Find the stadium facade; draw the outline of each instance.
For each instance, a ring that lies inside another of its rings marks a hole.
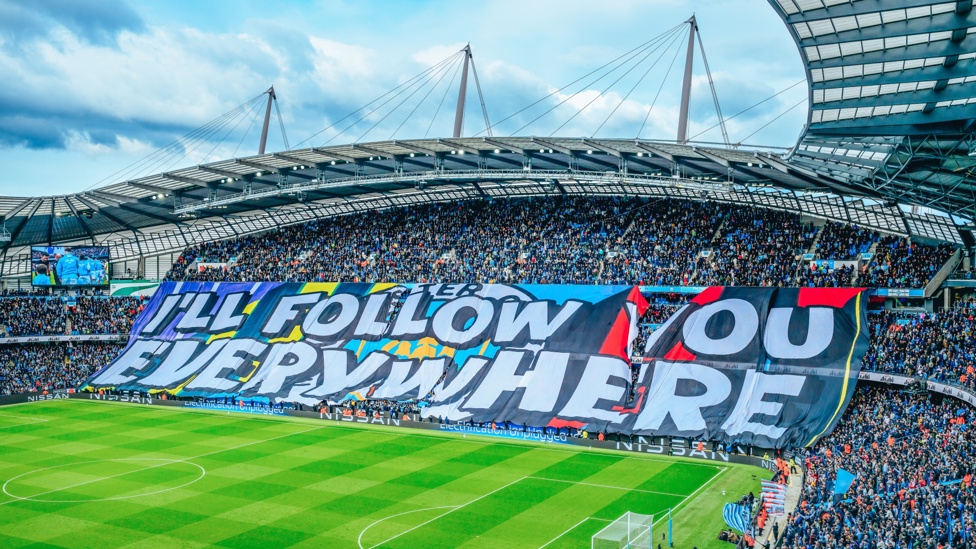
[[[619,195],[708,200],[790,211],[917,239],[972,245],[971,223],[976,213],[976,140],[974,132],[976,41],[968,35],[976,20],[970,1],[937,2],[929,0],[833,2],[829,0],[770,0],[795,39],[807,71],[810,102],[807,124],[798,143],[785,154],[768,150],[706,147],[649,140],[511,137],[402,140],[294,150],[226,160],[160,173],[65,196],[0,198],[0,209],[9,240],[3,243],[0,273],[5,279],[22,279],[29,274],[28,252],[31,245],[94,244],[110,246],[114,277],[161,278],[181,250],[190,245],[256,233],[321,218],[422,203],[524,196]]]

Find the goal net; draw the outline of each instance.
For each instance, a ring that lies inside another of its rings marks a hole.
[[[628,512],[593,535],[591,542],[591,549],[650,549],[652,533],[653,516]]]

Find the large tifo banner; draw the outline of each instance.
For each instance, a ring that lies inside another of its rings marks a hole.
[[[806,444],[831,429],[851,396],[867,341],[860,290],[708,289],[652,335],[635,388],[630,364],[638,319],[648,305],[635,286],[333,284],[329,283],[163,283],[135,323],[129,344],[118,358],[86,381],[91,388],[113,388],[215,398],[228,397],[314,404],[351,399],[422,400],[424,417],[560,427],[649,435],[704,436],[710,439],[771,446]]]

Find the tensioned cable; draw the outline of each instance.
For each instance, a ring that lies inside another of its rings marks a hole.
[[[297,147],[309,141],[313,138],[330,129],[347,119],[350,118],[360,111],[381,100],[388,95],[395,92],[405,86],[412,86],[413,82],[418,79],[423,77],[428,73],[434,70],[442,64],[447,62],[458,54],[454,54],[448,58],[434,65],[405,81],[401,84],[375,98],[369,102],[347,114],[333,123],[296,144]]]
[[[218,132],[230,122],[231,119],[215,127],[210,129],[193,139],[181,144],[181,147],[175,149],[170,153],[159,159],[146,169],[150,173],[165,172],[193,151],[203,144],[207,142]],[[171,162],[163,169],[158,168],[167,162]],[[243,113],[245,109],[242,109],[239,114]]]
[[[790,86],[764,99],[741,111],[723,120],[727,122],[747,112],[793,88],[802,83],[806,82],[806,79],[803,79]],[[718,123],[704,130],[689,138],[689,141],[719,126],[721,124]]]
[[[185,135],[178,138],[172,142],[110,175],[89,187],[90,188],[103,182],[114,176],[119,175],[125,176],[139,169],[143,165],[154,160],[152,159],[159,155],[169,156],[172,152],[169,153],[165,152],[175,147],[175,151],[181,150],[183,141],[196,139],[197,134],[204,134],[213,126],[222,127],[226,120],[230,120],[238,114],[240,110],[260,97],[258,97],[237,107],[232,110]]]
[[[435,65],[432,66],[404,82],[398,86],[382,94],[371,101],[349,113],[325,128],[313,134],[304,140],[296,144],[296,147],[310,140],[320,134],[334,127],[343,121],[353,116],[358,112],[368,107],[374,103],[380,100],[404,86],[412,86],[414,81],[422,77],[435,69],[441,64],[454,57],[453,55],[448,58]]]
[[[471,67],[475,82],[486,126],[485,127],[489,137],[493,137],[491,130],[491,126],[482,90],[476,69],[473,57],[472,55],[471,63]]]
[[[276,95],[273,101],[277,115],[278,120],[282,136],[286,150],[291,150],[288,140],[280,110],[278,102]]]
[[[391,101],[395,99],[408,90],[417,85],[417,81],[407,87],[403,87],[395,94],[390,97],[385,101],[374,108],[349,125],[344,128],[338,133],[332,137],[321,146],[327,145],[341,135],[353,127],[354,127],[378,110],[383,107]],[[429,80],[429,75],[425,75],[424,80],[420,81],[422,85]],[[438,64],[439,68],[443,66],[447,60],[445,60]],[[463,52],[459,52],[454,55],[459,55]]]
[[[663,57],[666,52],[673,46],[682,35],[676,34],[672,40],[672,41],[661,53],[658,57],[643,74],[627,93],[608,115],[600,125],[593,133],[590,137],[594,137],[626,101],[635,90],[643,81]],[[676,51],[680,51],[679,47]]]
[[[122,168],[87,187],[86,191],[107,181],[117,182],[120,178],[112,179],[113,177],[130,173],[141,165],[150,161],[153,157],[163,153],[170,148],[181,144],[184,140],[189,139],[199,133],[204,132],[207,128],[239,113],[242,107],[244,107],[264,96],[261,94],[239,105],[233,109],[210,121],[205,125],[195,129],[186,135],[180,137],[147,155]]]
[[[461,58],[462,63],[458,64],[458,65],[442,96],[437,108],[432,118],[424,135],[426,139],[430,131],[449,92],[450,91],[463,63],[463,58]]]
[[[201,164],[205,162],[210,156],[222,143],[228,136],[236,130],[243,121],[247,120],[247,117],[241,117],[240,119],[217,143],[199,162]],[[250,112],[253,115],[255,112],[253,105]],[[252,117],[252,124],[254,117]]]
[[[678,56],[681,50],[680,46],[679,48],[676,48],[675,53],[660,85],[640,127],[636,137],[638,140],[649,117],[668,79]],[[679,36],[683,37],[683,33]]]
[[[605,78],[634,59],[653,45],[653,42],[649,44],[618,64],[602,75],[586,84],[575,92],[569,95],[561,101],[532,120],[514,132],[513,135],[517,134],[527,127],[544,117],[556,109],[577,96],[579,94],[587,90],[593,85]],[[662,36],[658,38],[663,41],[666,38]]]
[[[779,119],[797,107],[801,104],[807,101],[806,96],[797,103],[771,120],[749,135],[740,141],[740,143],[746,141],[757,133],[761,131],[771,124]]]
[[[451,65],[445,65],[436,72],[431,74],[429,77],[420,84],[402,100],[391,109],[388,113],[383,116],[354,141],[354,143],[358,143],[360,141],[388,117],[394,113],[412,97],[430,83],[436,76],[442,72],[445,74],[448,72]],[[436,82],[433,86],[436,87]]]
[[[211,138],[217,134],[223,127],[222,125],[220,128],[216,128],[207,134],[201,136],[192,143],[192,146],[185,146],[182,154],[176,156],[166,167],[161,170],[154,170],[165,172],[171,170],[175,165],[202,146],[210,142]]]
[[[249,133],[254,124],[257,119],[260,112],[259,110],[255,110],[250,123],[248,127],[231,156],[232,157],[236,158],[237,152],[242,144]]]
[[[663,45],[663,41],[648,52],[638,61],[597,95],[596,95],[580,109],[548,135],[551,137],[580,114],[584,111],[598,99],[604,95],[631,72],[639,66]]]
[[[445,70],[416,106],[411,111],[391,135],[388,140],[391,142],[399,131],[420,107],[446,76],[451,72],[450,68],[455,65],[459,68],[462,63],[462,58],[458,58],[454,65],[449,65],[446,71]],[[445,93],[450,90],[450,83],[445,91]],[[457,74],[457,68],[453,73]],[[452,77],[451,83],[453,83],[453,79]],[[433,123],[433,118],[430,122]],[[434,116],[436,117],[436,112]]]
[[[712,97],[724,140],[729,147],[729,140],[717,93],[709,66],[700,32],[696,32],[697,41],[706,73]]]
[[[578,90],[568,96],[558,103],[515,131],[513,135],[517,134],[527,127],[531,125],[581,93],[608,76],[631,61],[652,46],[656,42],[665,40],[668,36],[662,35],[638,50],[624,60],[602,75],[584,85]]]
[[[214,135],[233,120],[239,115],[244,113],[249,108],[254,108],[255,103],[259,102],[261,96],[259,96],[248,104],[243,104],[239,107],[239,111],[225,121],[203,131],[191,139],[184,140],[181,142],[169,152],[157,159],[144,170],[145,173],[156,173],[167,169],[159,169],[159,167],[175,158],[175,160],[168,165],[171,166],[186,156],[189,151],[194,150],[201,144],[206,142]]]
[[[478,136],[512,118],[531,108],[567,88],[600,71],[606,67],[617,61],[655,41],[659,38],[683,26],[686,23],[682,23],[670,29],[661,35],[641,44],[588,73],[565,85],[557,89],[543,97],[493,124],[490,127],[474,135]]]

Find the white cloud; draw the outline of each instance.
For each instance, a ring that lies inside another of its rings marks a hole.
[[[376,73],[376,66],[377,52],[361,46],[345,44],[321,37],[310,36],[309,41],[315,51],[312,59],[314,70],[313,78],[320,88],[335,92],[336,88],[348,83],[353,79],[369,79]]]
[[[169,21],[147,17],[142,31],[121,31],[113,40],[94,45],[62,26],[28,41],[0,43],[0,71],[7,76],[0,102],[22,117],[0,130],[16,133],[43,123],[69,150],[46,149],[54,162],[36,162],[43,154],[29,154],[33,165],[27,166],[17,140],[0,140],[11,148],[0,149],[5,171],[29,178],[38,173],[38,164],[65,167],[60,160],[87,158],[127,162],[214,118],[275,85],[292,145],[471,43],[487,105],[494,123],[588,72],[697,12],[725,115],[803,77],[793,42],[773,10],[763,0],[658,0],[620,0],[612,10],[594,10],[591,1],[567,0],[554,11],[550,5],[513,0],[501,0],[490,4],[393,5],[378,9],[369,3],[287,6],[277,17],[245,4],[216,23],[200,22],[197,29],[173,18]],[[547,134],[595,98],[593,103],[558,133],[587,137],[617,108],[598,136],[633,137],[648,116],[642,137],[673,139],[676,131],[680,59],[653,110],[646,114],[661,81],[648,77],[622,105],[626,81],[602,94],[608,79],[594,85],[520,133]],[[245,137],[250,118],[208,157],[213,142],[191,153],[185,163],[234,155],[255,153],[259,124]],[[790,146],[806,114],[802,106],[755,137]],[[697,75],[693,95],[692,135],[714,123],[709,90]],[[440,87],[397,134],[397,139],[423,136],[444,89]],[[587,79],[495,128],[496,133],[512,132],[586,83]],[[451,126],[456,92],[447,94],[430,134],[446,135]],[[746,136],[776,113],[765,112],[763,117],[744,116],[729,124],[730,137]],[[400,97],[333,142],[351,142],[387,112]],[[366,137],[385,140],[396,129],[407,113],[397,111]],[[478,101],[469,101],[465,129],[474,134],[482,127]],[[785,94],[769,105],[783,111],[798,99]],[[332,128],[306,143],[319,145],[338,131]],[[284,148],[274,126],[268,149]],[[55,147],[57,139],[41,136],[38,147]],[[408,111],[424,95],[423,91],[401,107]],[[747,24],[770,32],[742,32]],[[93,161],[85,173],[99,169]],[[805,95],[805,85],[792,90]],[[360,114],[337,126],[342,129]],[[717,130],[701,137],[717,137]]]

